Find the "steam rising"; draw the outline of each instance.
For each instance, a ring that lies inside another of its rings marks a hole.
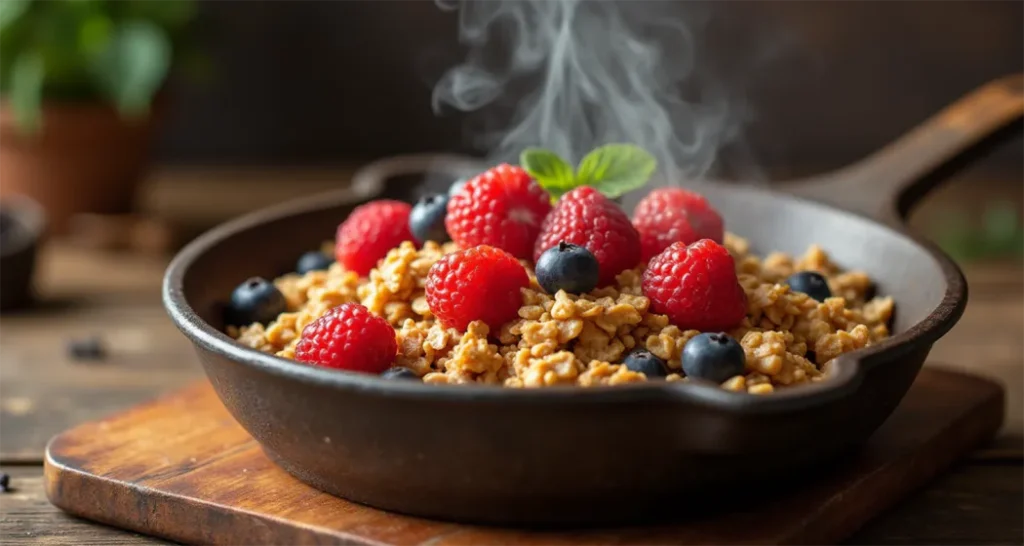
[[[515,162],[523,147],[540,146],[553,150],[574,164],[593,147],[612,142],[629,142],[643,147],[658,158],[660,174],[673,183],[703,177],[714,165],[718,149],[738,133],[738,121],[724,95],[709,88],[707,79],[697,79],[696,44],[692,30],[665,8],[677,3],[567,0],[479,0],[462,2],[459,13],[459,38],[470,49],[465,62],[449,70],[433,89],[433,108],[438,114],[448,107],[467,112],[481,110],[526,87],[508,126],[483,132],[478,143],[490,151],[492,160]],[[694,100],[684,99],[684,89],[696,93]],[[443,9],[453,9],[453,1],[438,2]]]

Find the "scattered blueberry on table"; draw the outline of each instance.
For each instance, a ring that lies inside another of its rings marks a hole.
[[[791,290],[804,293],[816,301],[822,302],[832,295],[826,280],[821,274],[811,271],[801,271],[794,274],[787,278],[786,282],[790,287]]]
[[[424,196],[413,206],[409,216],[409,227],[412,234],[417,241],[421,243],[428,241],[442,243],[450,240],[445,225],[445,219],[449,197],[445,194],[437,193]]]
[[[560,289],[572,294],[581,294],[589,292],[595,288],[599,279],[599,264],[593,253],[585,247],[569,243],[563,241],[542,253],[535,266],[535,273],[538,282],[548,294],[556,294]]]
[[[744,372],[745,364],[745,356],[743,348],[736,340],[724,333],[701,333],[687,342],[682,353],[682,367],[686,376],[721,383]]]
[[[10,486],[10,476],[6,473],[0,473],[0,492],[5,493],[11,491]]]
[[[226,317],[228,324],[242,326],[254,323],[268,323],[287,310],[287,303],[282,293],[269,281],[260,277],[252,277],[236,287],[232,293]]]
[[[648,379],[657,378],[662,378],[667,376],[667,367],[664,361],[646,349],[638,349],[629,353],[623,361],[623,365],[631,371],[643,373]]]
[[[77,361],[94,361],[103,360],[106,356],[106,349],[101,339],[95,335],[90,337],[81,339],[72,339],[67,342],[67,352],[70,359]]]
[[[298,274],[303,275],[312,271],[327,270],[334,261],[333,258],[319,251],[310,251],[303,254],[297,261],[296,270]]]
[[[409,368],[401,367],[393,367],[386,370],[380,374],[380,377],[387,379],[416,380],[420,379],[419,375]]]

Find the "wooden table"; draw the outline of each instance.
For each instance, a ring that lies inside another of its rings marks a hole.
[[[78,422],[106,415],[198,379],[202,374],[190,346],[167,319],[160,304],[158,288],[167,257],[105,254],[53,243],[41,255],[40,285],[47,303],[33,311],[2,317],[0,332],[0,467],[11,476],[12,492],[0,496],[0,540],[5,544],[160,544],[157,540],[67,517],[47,502],[42,486],[41,454],[48,437]],[[1024,398],[1024,268],[1018,261],[970,265],[965,269],[971,286],[971,300],[963,320],[935,347],[932,360],[994,378],[1007,387],[1007,420],[1001,436],[922,491],[872,523],[850,539],[850,543],[885,544],[945,544],[970,543],[1017,544],[1024,542],[1024,467],[1022,463]],[[180,173],[159,178],[148,194],[151,203],[160,203],[166,211],[190,200],[169,198],[190,185],[215,192],[204,182],[223,177],[219,174]],[[104,362],[73,362],[66,356],[65,339],[100,334],[112,352]],[[250,208],[281,198],[273,177],[264,177],[239,208]],[[310,191],[333,185],[345,174],[327,171],[301,177]],[[215,220],[215,212],[183,207],[196,223]],[[939,202],[957,202],[962,196],[944,192]],[[1010,197],[1020,201],[1019,190],[1009,187]]]

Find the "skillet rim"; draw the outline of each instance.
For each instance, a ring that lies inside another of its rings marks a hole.
[[[220,224],[196,238],[180,250],[167,267],[161,288],[163,304],[174,324],[195,346],[237,363],[253,367],[263,372],[322,387],[346,389],[412,400],[497,401],[508,404],[545,402],[576,403],[632,403],[657,400],[702,406],[734,413],[770,413],[794,411],[820,405],[850,395],[858,389],[865,372],[881,361],[899,358],[925,345],[929,346],[952,328],[962,315],[967,303],[967,284],[958,266],[932,243],[902,228],[853,212],[792,194],[743,185],[734,189],[790,200],[825,209],[828,213],[859,218],[907,239],[924,250],[940,268],[946,284],[944,297],[923,319],[906,330],[875,345],[842,355],[834,361],[832,376],[820,382],[778,391],[766,396],[728,391],[704,382],[647,382],[582,389],[575,386],[557,386],[540,389],[511,389],[488,385],[465,385],[451,386],[391,381],[371,375],[308,366],[243,346],[201,319],[185,298],[183,280],[191,265],[215,246],[234,236],[270,221],[323,209],[349,205],[377,197],[383,190],[383,184],[363,178],[346,188],[297,198],[251,212]]]

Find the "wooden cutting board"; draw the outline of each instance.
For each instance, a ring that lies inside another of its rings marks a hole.
[[[840,540],[994,434],[1003,421],[1003,393],[998,385],[976,377],[926,368],[895,413],[859,453],[816,482],[764,503],[762,508],[649,527],[588,530],[534,531],[493,528],[432,521],[385,512],[336,498],[306,486],[272,464],[223,407],[206,381],[103,420],[86,423],[52,438],[47,450],[45,473],[47,493],[53,504],[78,516],[182,542],[202,544],[332,544],[433,546],[507,544],[825,544]]]

